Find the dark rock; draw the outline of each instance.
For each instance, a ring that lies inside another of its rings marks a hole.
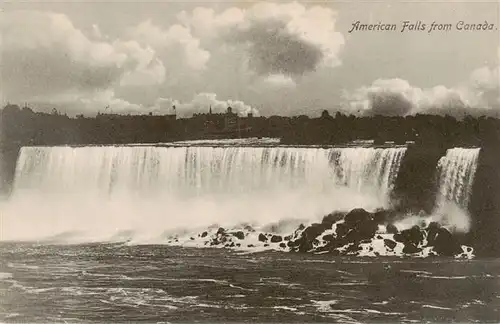
[[[338,223],[335,230],[336,234],[338,237],[342,237],[346,235],[349,231],[349,229],[345,223]]]
[[[327,228],[325,228],[325,225],[318,223],[314,223],[304,229],[303,233],[304,234],[302,235],[307,237],[307,239],[312,240],[322,234]]]
[[[242,245],[239,243],[234,244],[237,246],[235,247],[240,247]]]
[[[286,244],[285,243],[281,243],[280,242],[279,247],[284,248],[286,248]]]
[[[400,234],[401,240],[396,239],[396,235],[394,235],[394,239],[397,241],[404,243],[405,245],[408,243],[417,246],[423,242],[424,236],[422,232],[419,227],[416,225],[411,228],[412,229],[402,230]]]
[[[404,239],[403,235],[400,233],[395,234],[393,235],[393,239],[397,242],[403,243],[405,242]]]
[[[407,243],[403,249],[403,253],[407,254],[411,254],[418,253],[422,251],[422,249],[417,247],[413,244],[409,243]]]
[[[270,245],[267,243],[263,245],[265,246],[263,247],[268,247]]]
[[[206,232],[205,230],[201,235],[202,238],[206,237],[208,234],[207,230]]]
[[[361,249],[362,251],[362,246],[361,248],[358,244],[350,244],[346,249],[346,254],[357,254]]]
[[[330,254],[334,256],[339,256],[341,254],[340,251],[339,251],[335,249],[331,250],[330,249]]]
[[[364,209],[360,208],[357,208],[352,210],[345,216],[344,221],[346,225],[348,228],[352,228],[357,224],[364,221],[368,220],[372,220],[372,215]]]
[[[236,237],[241,240],[243,240],[245,237],[245,235],[243,231],[239,231],[235,233],[232,234]]]
[[[386,232],[389,234],[396,234],[400,231],[398,229],[394,224],[390,223],[387,225],[386,226]]]
[[[458,242],[448,230],[442,227],[437,230],[438,231],[437,235],[434,241],[434,251],[440,255],[447,256],[452,256],[458,254],[462,252],[462,248]]]
[[[292,248],[294,251],[303,252],[307,252],[311,250],[312,248],[312,244],[309,240],[308,242],[305,236],[301,236],[301,237],[295,240],[291,241],[288,242],[288,246]]]
[[[358,223],[357,228],[359,234],[362,239],[371,239],[375,236],[377,229],[378,231],[378,226],[376,222],[372,220],[368,220]]]
[[[273,235],[271,238],[271,242],[274,243],[278,243],[282,241],[283,240],[281,236],[277,235]]]
[[[378,235],[377,234],[376,239],[380,239],[379,240],[384,238],[380,235]]]
[[[344,213],[338,212],[334,212],[327,215],[323,218],[322,223],[325,227],[330,228],[331,228],[333,224],[343,219],[344,215]]]
[[[387,210],[378,210],[373,213],[373,217],[374,221],[378,224],[383,224],[389,221],[393,218],[393,214],[391,211]]]
[[[334,235],[332,234],[329,234],[325,235],[321,238],[325,241],[331,241],[335,239]]]
[[[290,235],[286,236],[285,235],[284,240],[287,241],[291,240],[292,236]]]
[[[256,247],[252,244],[248,244],[247,247]]]
[[[440,224],[436,222],[432,222],[427,226],[426,230],[428,234],[427,235],[428,246],[434,246],[434,244],[440,228],[441,228]]]
[[[427,227],[427,231],[428,230],[434,229],[437,230],[442,227],[441,226],[439,223],[435,222],[431,222]]]
[[[376,223],[372,220],[368,220],[357,223],[354,228],[349,231],[343,238],[345,240],[349,243],[358,243],[364,240],[371,240],[374,236],[378,227]]]
[[[190,237],[190,240],[196,240],[192,237]]]
[[[225,234],[225,229],[221,227],[220,227],[217,232],[217,233],[215,234],[220,235],[218,234],[223,235]]]
[[[245,225],[244,228],[246,231],[251,232],[255,232],[255,228],[254,230],[253,227],[249,225]]]
[[[304,229],[306,227],[302,224],[300,224],[296,231],[299,231]]]
[[[384,239],[384,245],[388,247],[392,250],[397,246],[397,243],[392,240],[388,239]]]
[[[267,238],[264,234],[260,233],[258,237],[258,240],[262,242],[267,242],[268,239]]]
[[[323,233],[326,229],[324,224],[314,223],[304,229],[299,238],[293,241],[289,241],[289,246],[300,252],[306,252],[311,251],[314,247],[314,245],[318,245],[320,243],[315,239]]]

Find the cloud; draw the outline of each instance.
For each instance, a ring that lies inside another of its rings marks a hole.
[[[477,69],[471,74],[470,82],[473,90],[477,95],[478,101],[477,105],[481,105],[485,107],[497,108],[500,109],[500,65],[494,68],[485,67]]]
[[[97,26],[93,27],[92,39],[75,27],[66,15],[49,12],[33,11],[14,11],[3,13],[0,22],[2,33],[2,64],[0,68],[3,89],[9,100],[29,100],[33,97],[57,95],[70,91],[88,93],[107,90],[123,80],[127,83],[138,83],[155,84],[162,83],[165,78],[165,69],[151,48],[143,47],[134,41],[108,40],[98,38],[102,36]]]
[[[500,67],[493,68],[483,67],[473,71],[469,81],[462,85],[450,88],[441,85],[430,88],[421,88],[411,85],[408,81],[401,79],[377,79],[369,86],[363,86],[351,92],[344,92],[344,107],[348,112],[360,115],[370,115],[403,116],[423,113],[444,115],[445,114],[457,117],[462,117],[466,114],[477,116],[485,115],[490,116],[500,116],[500,106],[499,75]]]
[[[259,75],[266,77],[270,75],[282,75],[293,78],[298,78],[307,73],[315,71],[318,67],[335,67],[340,65],[339,53],[344,43],[343,35],[335,30],[336,12],[328,8],[317,6],[308,8],[296,2],[284,4],[262,2],[254,5],[247,9],[229,8],[217,15],[214,10],[200,7],[195,9],[191,13],[183,12],[178,15],[178,19],[188,26],[193,29],[194,33],[202,37],[216,39],[228,46],[241,47],[245,50],[247,63],[250,69]]]
[[[160,51],[171,50],[176,51],[180,49],[182,53],[180,59],[184,60],[187,66],[195,70],[202,70],[206,68],[206,64],[210,57],[210,53],[206,50],[200,47],[200,40],[194,37],[191,33],[190,29],[179,24],[174,24],[167,29],[163,29],[153,24],[151,20],[148,20],[141,23],[135,27],[129,30],[128,34],[131,39],[137,40]]]
[[[129,102],[123,99],[116,97],[114,90],[110,89],[98,90],[87,92],[69,90],[56,95],[33,97],[30,104],[34,105],[36,111],[51,112],[54,108],[60,113],[73,117],[80,114],[87,116],[94,116],[98,113],[134,114],[147,112],[142,105]]]
[[[295,81],[290,77],[280,74],[275,74],[267,77],[263,79],[263,83],[265,87],[266,86],[273,88],[293,88],[297,85]]]

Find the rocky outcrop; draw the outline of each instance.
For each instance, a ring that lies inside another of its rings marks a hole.
[[[245,233],[243,231],[240,231],[233,233],[234,236],[241,240],[243,240],[245,237]]]
[[[184,241],[191,245],[233,248],[252,248],[269,249],[302,253],[327,253],[332,255],[373,256],[408,256],[421,257],[437,255],[452,257],[472,257],[474,252],[471,247],[462,246],[459,237],[435,222],[400,230],[391,222],[396,219],[391,212],[380,210],[373,213],[361,208],[356,208],[347,213],[332,213],[327,215],[319,222],[308,225],[300,224],[292,234],[286,235],[258,231],[248,225],[234,229],[226,229],[222,227],[214,226],[196,236],[187,236]],[[182,244],[182,239],[176,236],[170,238],[169,243],[178,245]]]
[[[393,224],[391,223],[387,225],[386,226],[386,232],[390,234],[395,234],[399,233],[399,232],[398,228]]]
[[[274,235],[272,236],[270,241],[273,243],[277,243],[282,242],[283,238],[279,235]]]

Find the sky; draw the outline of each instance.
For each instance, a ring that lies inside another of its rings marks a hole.
[[[317,116],[324,110],[359,115],[408,115],[423,113],[500,116],[500,5],[498,1],[482,2],[391,1],[267,2],[245,1],[166,1],[144,2],[122,1],[58,1],[5,2],[0,21],[1,36],[0,99],[2,103],[27,104],[37,111],[50,111],[54,108],[69,115],[81,114],[94,115],[98,112],[170,114],[175,104],[178,116],[187,117],[196,112],[223,111],[229,106],[242,115],[301,115]],[[395,24],[397,30],[351,30],[356,22],[360,24]],[[450,24],[450,30],[429,30],[432,22],[443,25]],[[463,30],[472,24],[484,26],[488,30]],[[400,32],[405,20],[416,28]]]

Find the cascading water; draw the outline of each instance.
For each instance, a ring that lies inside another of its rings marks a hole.
[[[26,147],[21,150],[17,165],[14,192],[2,215],[2,239],[30,239],[62,234],[73,237],[75,232],[84,232],[85,240],[106,240],[118,233],[129,231],[145,236],[159,236],[168,229],[202,227],[216,223],[223,224],[248,222],[261,225],[288,219],[317,219],[334,210],[346,210],[357,207],[370,209],[386,206],[389,202],[389,195],[406,148],[329,148],[253,147],[187,147],[123,146],[119,147]],[[27,233],[26,226],[32,231]]]
[[[437,199],[437,205],[435,213],[445,218],[445,221],[460,231],[467,231],[469,227],[469,218],[467,209],[472,191],[473,183],[478,161],[480,150],[479,148],[470,149],[460,148],[447,149],[446,155],[439,160],[437,169],[438,173],[439,189]]]
[[[387,202],[394,182],[399,171],[400,165],[406,149],[397,148],[385,149],[371,149],[345,148],[330,151],[330,159],[334,159],[335,169],[335,182],[361,192],[366,188],[374,188],[378,191],[378,195]]]
[[[480,149],[472,149],[454,148],[448,150],[445,156],[441,158],[438,164],[439,176],[439,203],[452,202],[463,208],[467,209],[471,193],[479,155]]]

